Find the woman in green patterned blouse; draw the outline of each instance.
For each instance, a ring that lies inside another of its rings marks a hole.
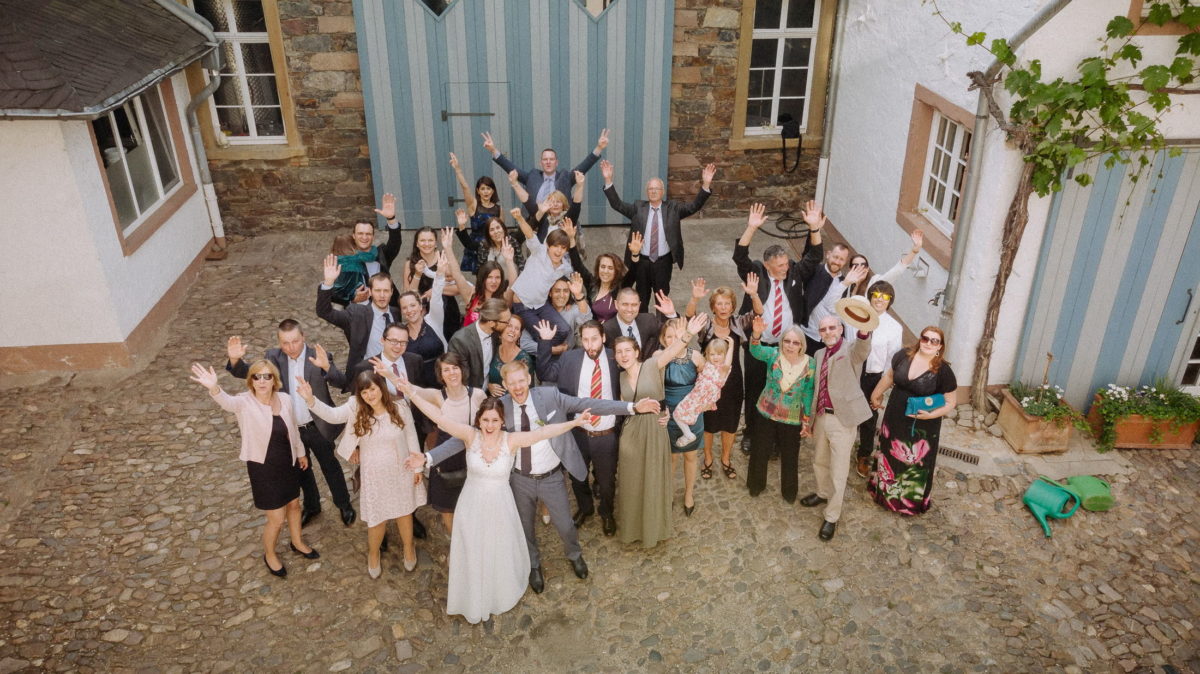
[[[759,341],[765,327],[761,315],[753,319],[749,355],[767,364],[767,380],[756,407],[762,418],[755,424],[751,442],[747,484],[751,496],[758,496],[765,488],[768,461],[772,448],[778,447],[780,458],[782,497],[791,504],[796,500],[798,487],[798,454],[801,437],[809,437],[816,376],[814,359],[804,354],[805,338],[800,328],[793,325],[782,332],[779,347],[762,345]]]

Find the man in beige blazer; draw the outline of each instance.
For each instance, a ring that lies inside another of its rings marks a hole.
[[[860,331],[852,345],[843,338],[843,323],[836,314],[821,318],[818,326],[821,339],[825,346],[816,353],[817,380],[814,395],[814,424],[812,432],[815,442],[813,462],[817,491],[802,498],[799,503],[810,508],[826,503],[823,522],[818,537],[826,542],[833,537],[841,511],[857,427],[871,416],[871,410],[859,383],[861,372],[870,351],[871,333]]]

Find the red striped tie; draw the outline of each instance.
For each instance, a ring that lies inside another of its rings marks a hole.
[[[775,289],[775,298],[773,304],[773,308],[774,318],[772,326],[772,336],[779,337],[782,331],[783,313],[783,295],[779,279],[774,279]]]
[[[594,360],[594,367],[591,379],[590,397],[594,399],[601,399],[603,394],[602,387],[602,374],[600,361],[598,357]],[[591,423],[594,425],[600,421],[600,416],[592,415]]]

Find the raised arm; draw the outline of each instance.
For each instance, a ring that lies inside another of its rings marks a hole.
[[[297,375],[294,387],[296,393],[301,396],[307,406],[313,414],[331,424],[343,424],[349,422],[353,416],[357,406],[355,399],[351,398],[347,403],[335,408],[315,398],[310,383]]]
[[[469,298],[474,286],[462,274],[457,258],[453,253],[453,241],[454,237],[453,230],[447,228],[442,231],[442,245],[445,263],[445,272],[454,282],[460,295]],[[456,211],[456,216],[460,217],[460,222],[466,220],[466,213],[460,209]],[[439,264],[440,271],[443,264]]]
[[[661,370],[665,368],[669,362],[683,353],[694,337],[707,323],[708,315],[702,313],[688,319],[686,332],[678,336],[674,343],[669,347],[660,349],[650,356],[647,363],[653,360],[656,367]]]
[[[685,309],[684,316],[688,318],[695,316],[698,303],[701,300],[707,295],[706,281],[703,277],[692,279],[690,297]]]
[[[923,231],[919,229],[915,229],[911,234],[913,245],[908,251],[901,256],[897,264],[884,273],[877,276],[871,280],[871,285],[879,281],[885,281],[892,283],[901,276],[903,272],[913,261],[923,246]]]
[[[684,218],[694,214],[700,210],[711,195],[711,183],[715,175],[716,169],[715,163],[710,163],[703,168],[702,172],[701,189],[691,203],[681,206],[679,214],[680,218]]]
[[[474,216],[477,206],[474,193],[466,179],[462,171],[458,160],[455,154],[451,151],[449,162],[454,171],[458,185],[463,196],[466,208],[466,213]]]
[[[607,128],[601,130],[595,148],[574,168],[573,172],[577,181],[579,175],[587,172],[599,159],[609,142],[609,133]]]
[[[533,229],[521,213],[520,208],[514,208],[510,210],[510,214],[516,222],[520,231],[524,237],[526,241],[536,241],[536,235]]]
[[[529,193],[523,185],[525,178],[515,170],[508,171],[507,175],[509,183],[513,190],[518,202],[523,204],[527,204],[531,202],[531,198]],[[536,208],[529,212],[531,213],[535,212]]]
[[[426,321],[445,346],[447,340],[444,336],[445,287],[446,283],[445,271],[449,264],[446,260],[445,250],[438,253],[440,258],[436,275],[432,286],[429,301],[429,310],[426,316]]]
[[[806,203],[803,215],[805,221],[810,228],[809,245],[799,263],[799,277],[806,280],[812,278],[822,263],[824,254],[820,231],[827,221],[819,207],[815,201],[811,200]]]
[[[318,289],[316,304],[316,314],[322,319],[345,330],[350,328],[350,315],[344,310],[335,308],[332,303],[333,291],[332,287],[341,271],[341,267],[337,261],[337,256],[329,253],[324,260],[323,268],[324,282]]]
[[[756,203],[751,206],[747,221],[747,225],[741,237],[735,244],[733,256],[739,278],[745,280],[751,272],[755,271],[755,265],[749,256],[749,245],[757,231],[765,222],[765,204]]]
[[[751,298],[752,302],[752,310],[755,315],[760,316],[764,314],[764,307],[761,298],[759,297],[758,290],[759,276],[752,271],[747,274],[742,287],[747,296]]]
[[[415,394],[413,386],[407,382],[401,382],[400,389],[408,398],[415,405],[432,421],[440,428],[454,437],[459,439],[466,443],[471,442],[476,431],[475,427],[456,421],[443,414],[440,407],[427,400],[423,397]]]
[[[249,366],[244,359],[247,351],[248,345],[242,342],[240,336],[230,336],[227,341],[227,352],[228,360],[225,369],[233,376],[240,379],[244,379],[248,374],[249,370]]]
[[[557,332],[557,328],[547,320],[542,320],[533,326],[537,338],[537,351],[535,361],[537,375],[541,381],[557,381],[561,368],[561,358],[553,356],[551,341]]]
[[[564,422],[545,425],[533,430],[525,432],[515,432],[509,433],[509,445],[515,447],[521,447],[533,445],[543,440],[548,440],[563,434],[586,423],[591,417],[586,414],[581,414],[574,419]],[[446,430],[453,433],[448,427]]]
[[[624,202],[620,198],[616,191],[614,183],[615,170],[612,164],[607,159],[600,162],[604,185],[603,191],[612,209],[632,220],[636,216],[637,210],[636,205]]]

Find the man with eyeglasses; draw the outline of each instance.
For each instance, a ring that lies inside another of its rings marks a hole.
[[[484,389],[487,383],[487,377],[495,351],[497,335],[507,327],[511,314],[504,300],[497,298],[491,298],[483,302],[479,311],[479,319],[471,325],[463,328],[454,333],[447,346],[447,351],[460,354],[467,361],[467,371],[463,373],[465,384],[472,387]]]
[[[301,396],[292,393],[298,377],[309,383],[316,398],[329,405],[333,404],[328,385],[343,386],[347,380],[333,362],[331,356],[319,345],[307,346],[302,326],[294,319],[286,319],[279,324],[277,330],[278,348],[267,349],[263,358],[273,363],[280,373],[282,391],[289,394],[293,404],[293,415],[306,451],[315,457],[320,466],[332,499],[339,509],[344,525],[350,526],[356,518],[340,463],[334,453],[333,441],[341,431],[344,425],[332,425],[311,415]],[[300,480],[303,497],[301,516],[301,527],[321,512],[320,496],[314,474],[311,468],[302,471]],[[244,378],[250,370],[245,358],[247,347],[238,336],[231,336],[227,342],[227,371],[235,377]]]
[[[860,386],[860,375],[871,348],[871,333],[860,329],[854,342],[850,345],[843,338],[843,322],[836,314],[819,319],[818,330],[824,345],[815,355],[817,375],[813,409],[814,469],[817,491],[800,499],[801,506],[812,507],[825,504],[824,518],[818,534],[820,540],[827,541],[834,536],[841,513],[849,467],[851,451],[858,425],[871,416],[869,403]]]
[[[816,274],[823,252],[821,232],[826,220],[819,206],[813,199],[805,204],[802,216],[809,229],[808,241],[803,258],[792,261],[786,248],[777,244],[769,246],[764,252],[762,261],[751,261],[749,254],[749,246],[755,235],[766,221],[764,204],[756,203],[751,207],[745,231],[735,245],[733,256],[739,278],[744,282],[749,273],[756,273],[760,280],[757,291],[764,310],[763,317],[765,328],[760,340],[764,345],[777,346],[784,331],[790,326],[803,323],[808,315],[807,283]],[[766,364],[750,356],[748,341],[743,361],[745,397],[744,408],[745,429],[741,448],[743,453],[749,454],[751,437],[759,415],[756,406],[766,382],[767,374]],[[753,310],[751,297],[746,296],[739,313],[745,314]]]
[[[421,375],[423,361],[420,356],[407,352],[409,333],[402,323],[393,323],[386,326],[382,339],[382,350],[376,359],[360,361],[350,372],[349,378],[352,382],[362,371],[374,371],[375,360],[399,376],[407,379],[417,386],[426,386]],[[388,385],[389,393],[394,397],[401,395],[389,380]],[[420,412],[413,408],[414,416]]]

